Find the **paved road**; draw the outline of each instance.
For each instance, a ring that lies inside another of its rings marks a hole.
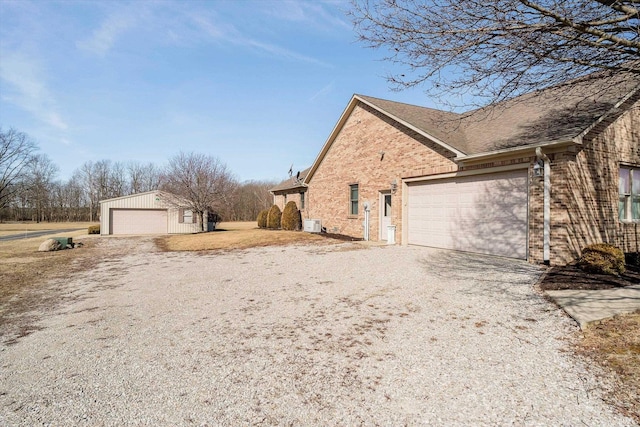
[[[0,236],[0,241],[9,241],[37,237],[43,236],[51,234],[56,234],[77,231],[85,228],[72,228],[70,229],[44,230],[40,231],[32,231],[24,233],[17,234],[4,236]]]

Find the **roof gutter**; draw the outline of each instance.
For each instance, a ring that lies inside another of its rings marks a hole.
[[[568,146],[580,144],[576,137],[574,139],[555,141],[550,141],[533,144],[522,147],[516,147],[481,153],[468,155],[458,156],[453,159],[456,163],[460,164],[480,162],[486,160],[493,159],[496,157],[509,157],[528,154],[535,154],[536,150],[544,148],[548,149],[553,148],[563,148]]]

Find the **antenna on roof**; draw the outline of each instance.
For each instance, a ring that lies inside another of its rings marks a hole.
[[[293,164],[291,164],[290,168],[288,173],[291,179],[293,172]]]

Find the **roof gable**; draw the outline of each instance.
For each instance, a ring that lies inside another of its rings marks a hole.
[[[605,123],[623,113],[640,95],[640,74],[612,74],[602,72],[532,93],[525,94],[490,107],[486,107],[460,114],[386,100],[373,97],[354,94],[311,167],[304,182],[309,182],[344,125],[358,103],[362,102],[393,120],[423,135],[454,154],[460,160],[472,156],[484,156],[492,153],[558,143],[580,143],[583,136],[599,123]]]
[[[142,197],[146,196],[150,194],[156,194],[164,200],[169,200],[174,201],[178,204],[181,204],[188,207],[188,201],[182,197],[165,191],[159,190],[152,190],[147,192],[137,193],[131,194],[114,198],[99,201],[99,203],[104,203],[131,198],[135,198]]]
[[[398,123],[424,136],[457,156],[466,154],[449,143],[439,138],[450,134],[455,136],[447,138],[457,141],[464,137],[458,132],[459,116],[455,113],[451,113],[433,109],[366,96],[354,94],[315,160],[308,173],[304,182],[309,183],[329,149],[335,140],[349,117],[359,102],[369,106]]]

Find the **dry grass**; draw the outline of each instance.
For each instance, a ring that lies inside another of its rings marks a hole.
[[[63,222],[55,223],[43,222],[39,223],[33,222],[6,222],[4,223],[0,223],[0,236],[3,236],[17,234],[23,234],[34,231],[52,230],[71,229],[82,229],[87,230],[89,226],[100,224],[96,222]]]
[[[302,232],[261,229],[257,228],[256,222],[230,222],[219,224],[216,231],[209,233],[163,236],[157,240],[157,244],[166,251],[195,251],[216,250],[243,249],[254,247],[291,244],[296,243],[316,243],[327,242],[327,238],[320,235]]]
[[[49,279],[64,277],[76,271],[88,268],[96,257],[92,249],[96,239],[88,237],[83,239],[84,246],[80,249],[66,250],[54,252],[38,252],[39,245],[49,237],[72,237],[76,241],[78,236],[88,235],[83,223],[71,225],[67,223],[57,224],[42,224],[43,229],[61,229],[82,227],[83,231],[57,233],[50,235],[17,240],[0,242],[0,335],[15,335],[22,336],[28,334],[32,327],[28,319],[23,321],[15,321],[21,316],[39,306],[52,303],[56,296],[55,292],[47,292],[47,283]],[[7,230],[14,225],[0,224]]]
[[[607,369],[614,371],[619,379],[620,383],[608,396],[608,401],[626,415],[631,417],[640,423],[640,311],[633,314],[621,315],[592,324],[583,331],[583,338],[577,347],[579,353],[588,357]]]

